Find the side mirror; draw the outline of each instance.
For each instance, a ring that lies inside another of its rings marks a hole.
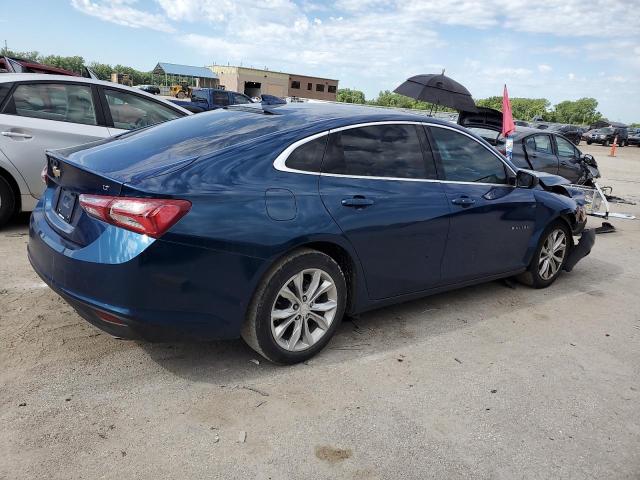
[[[516,187],[523,188],[529,188],[527,189],[533,188],[538,185],[539,181],[538,177],[537,177],[531,173],[524,170],[518,170],[516,176]]]

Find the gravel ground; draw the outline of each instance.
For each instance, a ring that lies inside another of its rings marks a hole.
[[[40,281],[26,259],[27,215],[0,232],[0,479],[242,478],[273,479],[307,478],[402,479],[447,478],[499,479],[640,478],[640,303],[638,246],[640,221],[613,220],[619,231],[598,237],[593,253],[547,290],[534,290],[518,285],[514,290],[497,281],[369,313],[356,320],[345,322],[327,349],[307,364],[286,368],[273,366],[260,359],[240,341],[199,344],[151,344],[115,340],[86,323]],[[605,179],[617,195],[640,202],[640,148],[619,148],[617,159],[607,158],[605,147],[584,147],[599,160]],[[640,214],[640,205],[614,205],[615,210]]]

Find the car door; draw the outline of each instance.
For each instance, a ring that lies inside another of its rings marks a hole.
[[[581,177],[581,169],[578,162],[580,158],[580,153],[571,142],[564,138],[556,135],[553,136],[559,161],[558,175],[562,176],[572,182],[576,182]]]
[[[0,149],[20,173],[33,196],[39,198],[44,188],[40,176],[45,160],[45,150],[67,147],[85,143],[108,137],[110,132],[101,124],[100,112],[96,107],[96,93],[90,84],[42,81],[40,82],[17,82],[5,102],[0,113]]]
[[[549,134],[537,134],[525,138],[523,141],[523,147],[528,161],[532,166],[534,170],[554,174],[558,174],[558,159],[554,152],[553,144]]]
[[[442,281],[447,284],[453,284],[513,271],[523,268],[527,251],[535,224],[536,202],[532,190],[513,187],[509,180],[515,174],[493,149],[467,134],[449,127],[432,125],[429,129],[440,178],[442,179],[450,211],[450,228],[442,265]]]
[[[185,116],[186,114],[157,101],[135,93],[119,89],[100,87],[100,93],[107,124],[112,135],[138,128],[142,128],[167,121]]]
[[[349,127],[330,132],[323,161],[319,185],[320,194],[325,206],[353,246],[363,267],[367,289],[371,298],[380,299],[425,290],[439,284],[441,262],[447,237],[449,209],[442,185],[436,178],[434,163],[430,150],[423,151],[422,144],[427,141],[425,133],[419,124],[403,123],[382,123],[365,126]]]

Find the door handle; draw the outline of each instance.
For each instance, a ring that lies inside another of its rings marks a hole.
[[[374,204],[374,200],[367,198],[363,196],[353,196],[355,197],[345,198],[341,201],[342,206],[356,208],[358,209],[365,208]]]
[[[561,160],[560,165],[564,166],[568,166],[568,163],[564,161],[562,161]]]
[[[32,138],[32,135],[22,133],[7,131],[2,131],[4,132],[0,132],[0,134],[7,137],[11,137],[28,139]]]
[[[467,207],[472,205],[476,203],[477,202],[473,199],[468,197],[461,197],[451,200],[451,204],[458,205],[463,207]]]

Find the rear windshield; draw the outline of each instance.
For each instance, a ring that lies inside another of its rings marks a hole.
[[[300,117],[292,115],[270,115],[262,113],[262,109],[257,108],[258,113],[220,109],[214,111],[201,113],[162,123],[152,127],[132,131],[95,144],[95,148],[86,152],[82,146],[58,151],[61,155],[66,156],[79,152],[69,159],[78,164],[90,164],[93,171],[108,172],[119,171],[128,167],[132,164],[141,161],[156,165],[160,162],[164,164],[212,154],[224,148],[232,146],[270,134],[300,126]]]

